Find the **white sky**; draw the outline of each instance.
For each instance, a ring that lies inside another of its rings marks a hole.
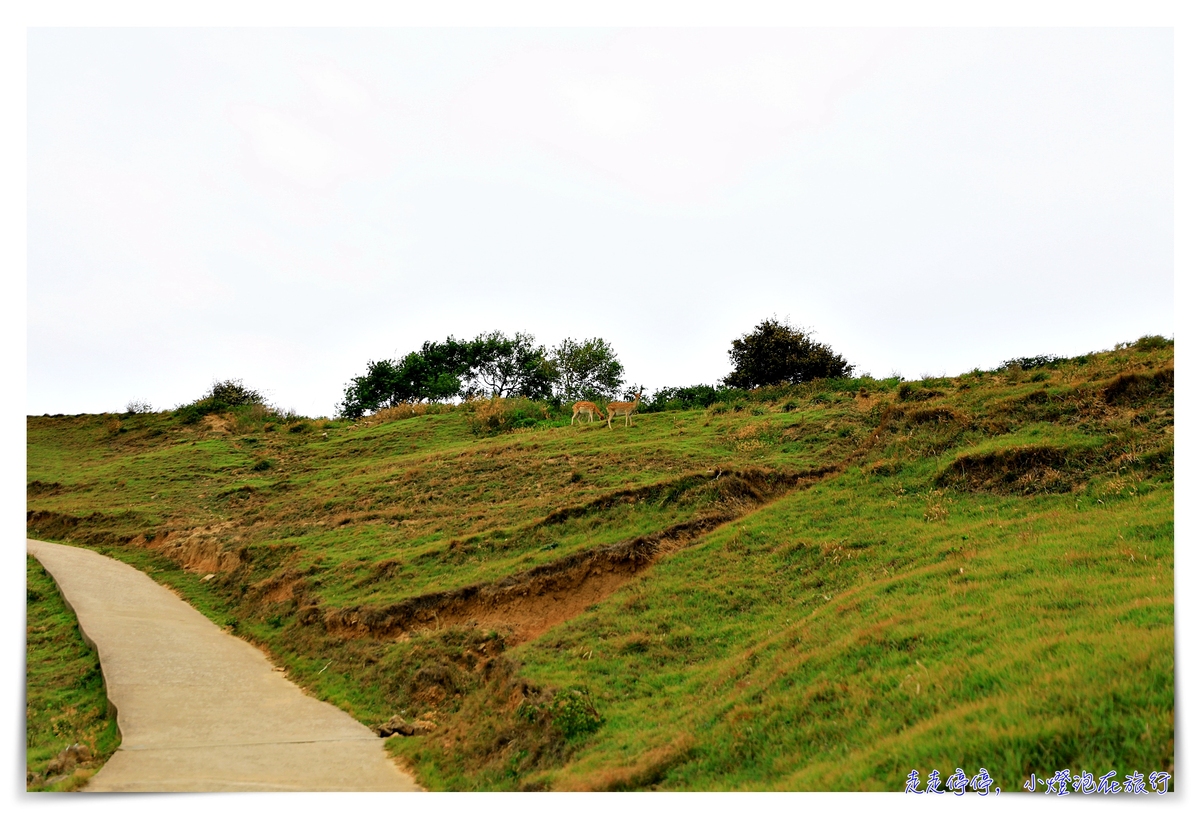
[[[1173,335],[1173,42],[1171,29],[78,29],[31,29],[28,39],[28,413],[118,411],[136,397],[165,409],[198,397],[215,378],[239,377],[285,408],[331,415],[345,383],[373,358],[400,356],[423,341],[496,329],[531,331],[542,343],[599,335],[613,343],[631,380],[656,387],[715,381],[729,372],[729,342],[769,315],[789,316],[871,375],[955,374],[1020,355],[1082,353],[1150,333]]]

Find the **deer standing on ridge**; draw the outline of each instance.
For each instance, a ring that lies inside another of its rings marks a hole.
[[[624,415],[625,419],[625,424],[627,427],[631,425],[631,416],[640,402],[641,394],[640,392],[635,395],[635,401],[631,402],[611,402],[607,405],[608,419],[607,417],[608,426],[611,430],[611,422],[613,417],[618,414]]]
[[[588,401],[578,401],[573,404],[573,413],[571,425],[573,425],[576,418],[583,414],[587,414],[589,424],[593,422],[595,415],[600,415],[602,420],[604,414],[595,403]]]

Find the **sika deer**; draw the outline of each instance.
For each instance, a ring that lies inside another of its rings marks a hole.
[[[604,419],[604,414],[595,403],[587,401],[579,401],[573,404],[573,413],[571,425],[573,425],[576,418],[583,414],[587,414],[589,424],[593,422],[595,415],[600,415],[602,420]]]
[[[607,405],[608,419],[608,426],[611,430],[611,421],[614,416],[618,414],[623,415],[625,419],[625,424],[627,427],[631,425],[631,417],[640,401],[641,394],[640,392],[635,395],[635,402],[612,402]]]

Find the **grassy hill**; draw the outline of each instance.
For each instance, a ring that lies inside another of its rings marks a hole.
[[[909,771],[987,770],[1004,790],[1017,790],[1030,774],[1174,771],[1173,474],[1173,345],[1152,337],[1105,353],[915,382],[863,378],[757,391],[699,410],[637,414],[631,428],[571,425],[555,412],[518,431],[487,435],[503,404],[389,410],[364,421],[284,419],[256,406],[189,424],[169,413],[28,418],[28,528],[30,536],[92,547],[145,569],[220,623],[269,650],[297,682],[368,724],[434,725],[428,733],[389,739],[427,787],[459,789],[902,789]]]

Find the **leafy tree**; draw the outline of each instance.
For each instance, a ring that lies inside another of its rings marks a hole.
[[[815,342],[808,333],[772,318],[764,320],[750,333],[733,341],[729,356],[735,370],[723,380],[730,387],[749,389],[781,383],[795,384],[819,378],[848,377],[854,368],[841,356],[836,354],[829,346]]]
[[[338,413],[344,417],[357,419],[369,412],[404,401],[399,395],[400,367],[396,362],[386,360],[368,362],[367,371],[364,375],[354,377],[346,387],[343,400],[338,408]]]
[[[446,400],[459,394],[463,388],[462,379],[470,374],[472,359],[472,343],[455,340],[452,335],[444,343],[426,341],[420,349],[409,353],[397,361],[386,360],[369,362],[365,375],[354,377],[346,387],[343,400],[339,407],[339,414],[348,418],[358,418],[382,408],[409,402]]]
[[[475,394],[489,394],[493,397],[522,396],[536,400],[545,400],[551,397],[556,373],[544,347],[536,344],[532,334],[517,332],[511,339],[499,331],[479,335],[470,345],[470,373],[462,391],[464,397]]]
[[[621,399],[628,402],[634,402],[638,395],[646,396],[646,388],[644,384],[630,383],[625,385]]]
[[[411,400],[444,401],[457,396],[462,390],[462,380],[469,376],[472,360],[471,343],[458,341],[451,335],[444,343],[426,341],[419,352],[410,353],[402,359],[399,383],[400,391],[412,397],[401,397],[397,402]]]
[[[352,378],[337,409],[341,416],[354,419],[379,409],[417,401],[444,401],[459,396],[466,398],[487,393],[494,397],[523,397],[543,401],[554,397],[600,399],[620,391],[624,370],[608,342],[598,338],[577,342],[568,338],[550,353],[529,334],[520,332],[510,337],[499,331],[481,334],[471,341],[460,341],[451,336],[443,342],[429,342],[398,360],[369,361],[366,373]]]
[[[552,350],[551,360],[557,372],[556,396],[565,401],[604,399],[620,391],[624,375],[624,369],[611,346],[603,339],[598,337],[580,342],[567,338]]]

